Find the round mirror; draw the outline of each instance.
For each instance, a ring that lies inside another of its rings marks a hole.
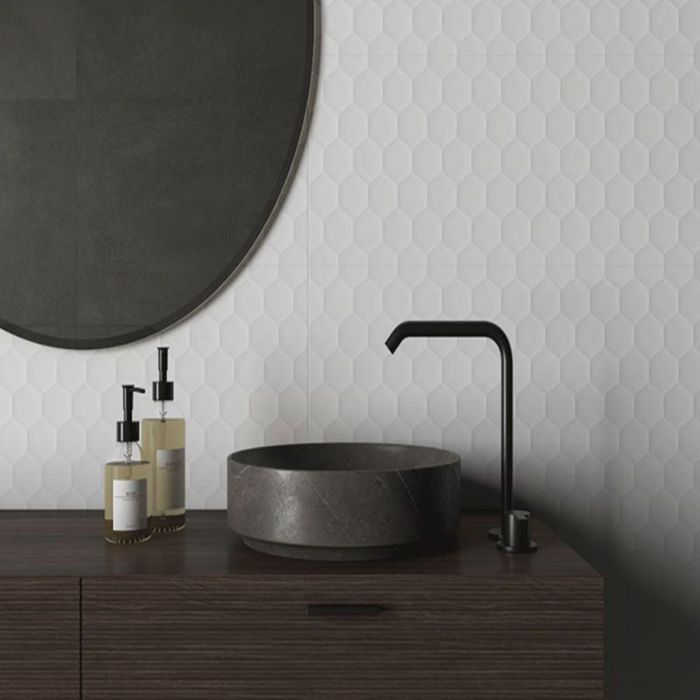
[[[162,330],[198,307],[234,272],[258,238],[281,195],[298,149],[310,88],[314,46],[315,0],[37,0],[0,2],[0,44],[14,48],[0,64],[0,327],[36,342],[70,348],[98,348],[130,342]]]

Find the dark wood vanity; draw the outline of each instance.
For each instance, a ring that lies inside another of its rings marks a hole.
[[[396,561],[364,563],[321,563],[277,558],[251,551],[227,528],[223,511],[189,513],[186,531],[129,547],[110,546],[102,541],[100,512],[1,512],[0,518],[0,594],[3,598],[0,631],[0,678],[3,698],[74,700],[255,699],[381,700],[385,698],[499,700],[600,700],[603,696],[603,580],[589,565],[542,524],[534,520],[533,533],[541,548],[535,554],[510,556],[499,552],[484,534],[498,520],[494,514],[468,514],[463,517],[456,548],[444,554]]]

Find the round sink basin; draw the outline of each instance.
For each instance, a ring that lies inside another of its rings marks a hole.
[[[228,459],[228,524],[250,547],[268,553],[291,557],[322,560],[366,560],[404,555],[427,545],[443,542],[458,526],[460,514],[460,459],[454,452],[418,446],[371,443],[314,443],[254,448],[233,453]]]

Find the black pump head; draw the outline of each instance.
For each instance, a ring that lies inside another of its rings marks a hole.
[[[168,372],[168,347],[158,347],[158,354],[159,380],[152,383],[152,396],[154,401],[172,401],[174,397],[174,383],[167,378]]]
[[[136,392],[141,393],[145,393],[145,389],[132,385],[122,385],[123,397],[123,420],[117,423],[117,441],[126,443],[131,442],[137,442],[140,438],[140,426],[139,421],[133,421],[133,394]]]

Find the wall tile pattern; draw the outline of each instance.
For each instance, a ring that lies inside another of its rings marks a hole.
[[[516,370],[516,469],[518,494],[602,566],[628,566],[665,590],[697,602],[700,579],[700,353],[697,330],[700,314],[700,3],[687,0],[323,0],[318,86],[306,149],[289,193],[249,264],[205,307],[160,337],[111,350],[84,353],[46,349],[0,333],[0,507],[100,507],[102,495],[100,465],[111,448],[121,381],[150,382],[158,342],[171,345],[181,411],[189,418],[189,507],[224,507],[226,453],[259,443],[334,439],[411,441],[454,448],[463,455],[465,501],[477,502],[497,483],[499,400],[497,355],[482,341],[412,340],[390,357],[382,343],[395,323],[408,318],[488,318],[502,324],[514,342]]]

